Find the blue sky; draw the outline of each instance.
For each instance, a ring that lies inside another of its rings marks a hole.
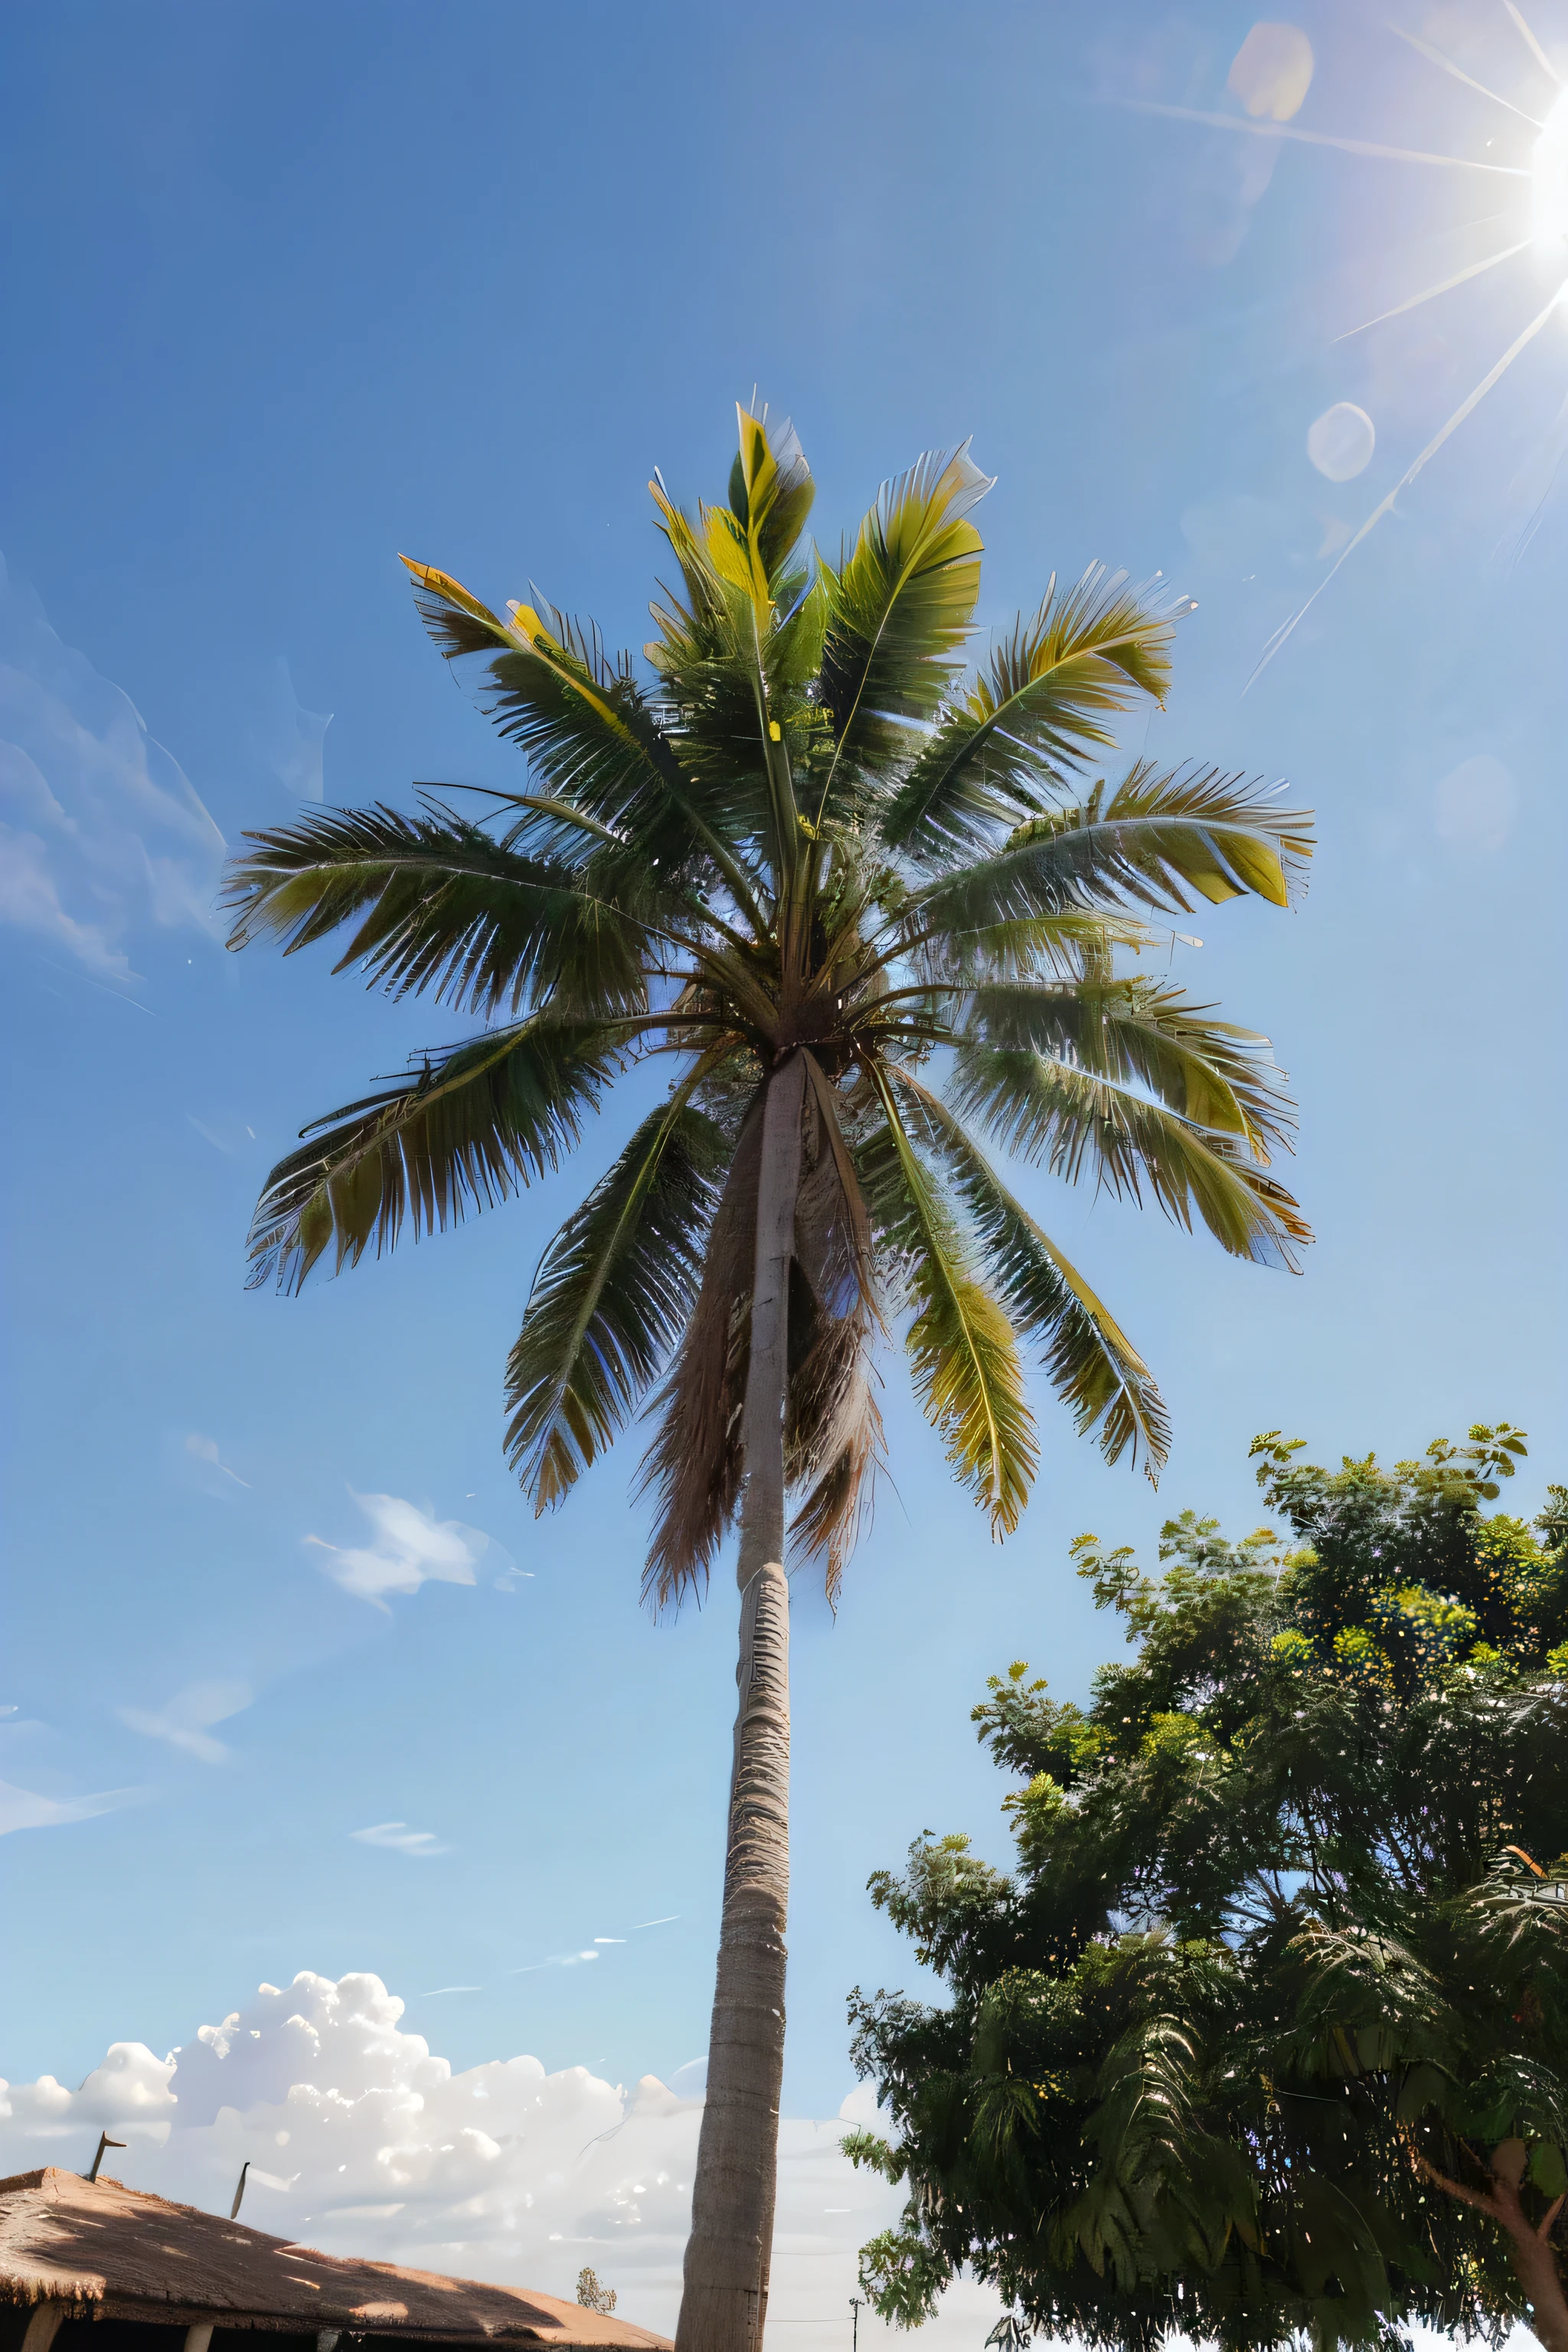
[[[862,1892],[921,1829],[964,1826],[1002,1853],[1001,1789],[967,1722],[986,1675],[1022,1654],[1076,1696],[1113,1638],[1066,1561],[1079,1529],[1139,1543],[1186,1503],[1255,1523],[1246,1445],[1260,1427],[1393,1456],[1499,1415],[1531,1431],[1521,1506],[1564,1472],[1561,1073],[1567,317],[1554,315],[1242,698],[1263,642],[1552,290],[1534,249],[1363,336],[1336,336],[1521,236],[1527,181],[1374,159],[1134,110],[1131,99],[1246,120],[1226,79],[1253,18],[1228,5],[716,7],[57,5],[11,15],[3,131],[12,341],[5,369],[5,727],[32,761],[5,771],[8,1590],[0,1778],[38,1802],[7,1840],[0,2073],[77,2081],[117,2037],[164,2050],[296,1969],[375,1971],[458,2065],[521,2052],[626,2081],[695,2059],[706,2042],[731,1699],[732,1602],[653,1624],[636,1599],[645,1534],[628,1442],[556,1517],[532,1521],[500,1460],[500,1374],[541,1245],[637,1115],[636,1085],[552,1182],[465,1228],[288,1301],[244,1291],[244,1230],[259,1181],[307,1117],[353,1097],[445,1017],[374,999],[320,954],[226,956],[208,916],[217,834],[285,821],[312,789],[342,803],[519,774],[421,635],[396,551],[439,563],[494,602],[530,581],[637,646],[658,556],[645,483],[656,462],[678,497],[719,494],[752,385],[798,425],[829,541],[920,449],[971,435],[987,472],[985,627],[1098,557],[1191,589],[1172,701],[1125,744],[1284,777],[1319,812],[1322,845],[1304,908],[1207,910],[1178,975],[1275,1040],[1302,1110],[1293,1181],[1320,1237],[1300,1281],[1237,1265],[1152,1213],[1025,1183],[1157,1369],[1177,1427],[1162,1493],[1100,1464],[1041,1391],[1042,1478],[1020,1535],[993,1549],[889,1365],[893,1475],[837,1618],[796,1580],[795,1853],[788,2109],[831,2117],[847,2089],[845,1992],[919,1976]],[[1347,5],[1296,9],[1316,63],[1297,127],[1518,164],[1534,134]],[[1446,0],[1409,24],[1528,110],[1552,94],[1500,8]],[[1337,484],[1309,461],[1308,429],[1338,402],[1372,418],[1372,462]],[[1541,0],[1541,39],[1568,57],[1568,11]]]

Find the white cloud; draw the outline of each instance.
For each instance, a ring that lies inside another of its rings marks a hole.
[[[142,2042],[113,2042],[100,2063],[73,2094],[47,2074],[32,2084],[0,2085],[0,2145],[53,2141],[107,2129],[124,2129],[157,2145],[167,2138],[178,2105],[170,2085],[177,2063],[173,2054],[160,2063]],[[58,2160],[52,2152],[34,2160],[47,2163]]]
[[[450,1848],[438,1841],[433,1832],[413,1830],[404,1822],[389,1822],[353,1831],[350,1834],[356,1840],[364,1843],[398,1852],[418,1858],[426,1858],[448,1852]]]
[[[567,2298],[584,2263],[617,2290],[623,2315],[672,2334],[701,2103],[649,2075],[626,2090],[577,2065],[551,2074],[528,2055],[457,2072],[400,2024],[404,2007],[373,1974],[331,1979],[303,1972],[285,1990],[264,1985],[251,2001],[162,2062],[140,2042],[120,2042],[75,2094],[48,2078],[0,2094],[0,2173],[50,2162],[85,2168],[104,2126],[132,2144],[112,2164],[131,2184],[226,2215],[244,2161],[253,2164],[242,2219],[255,2226],[334,2251],[532,2286]],[[837,2144],[847,2122],[870,2119],[864,2090],[831,2119],[783,2121],[769,2352],[805,2352],[847,2322],[858,2245],[896,2219],[900,2193],[849,2167]],[[1000,2310],[994,2295],[961,2284],[920,2340],[942,2352],[980,2343]],[[880,2341],[879,2326],[862,2313],[862,2341]]]
[[[436,1580],[469,1586],[476,1582],[475,1569],[482,1561],[502,1578],[517,1573],[510,1554],[485,1533],[456,1520],[439,1521],[413,1503],[390,1495],[353,1495],[372,1525],[374,1538],[368,1547],[340,1548],[313,1534],[303,1539],[331,1555],[323,1569],[350,1593],[386,1611],[386,1593],[413,1594],[426,1581]]]
[[[137,929],[191,926],[215,933],[214,892],[224,846],[221,834],[172,755],[151,736],[130,698],[58,637],[36,597],[10,583],[0,561],[0,920],[53,946],[100,980],[124,982],[133,977],[123,941]]]
[[[1300,27],[1286,23],[1256,22],[1231,62],[1226,87],[1242,103],[1250,116],[1283,122],[1291,120],[1300,109],[1312,81],[1315,61],[1310,40]]]
[[[138,1791],[132,1790],[109,1790],[68,1801],[56,1800],[5,1781],[0,1781],[0,1836],[20,1829],[59,1826],[100,1815],[132,1800]]]
[[[202,1682],[189,1685],[155,1712],[123,1706],[117,1710],[121,1721],[142,1736],[160,1739],[210,1764],[226,1761],[230,1752],[224,1743],[211,1736],[211,1727],[248,1707],[254,1696],[248,1685],[238,1683]]]

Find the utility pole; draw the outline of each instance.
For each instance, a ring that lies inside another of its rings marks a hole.
[[[857,2296],[849,2299],[852,2315],[852,2352],[858,2352],[858,2314],[862,2299]]]

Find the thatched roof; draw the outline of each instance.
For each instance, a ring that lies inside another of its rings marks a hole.
[[[669,2352],[668,2340],[623,2321],[530,2291],[325,2254],[195,2209],[171,2203],[102,2176],[96,2183],[50,2167],[0,2180],[0,2296],[15,2304],[67,2303],[76,2316],[301,2332],[329,2330],[461,2346],[489,2341],[625,2352]]]

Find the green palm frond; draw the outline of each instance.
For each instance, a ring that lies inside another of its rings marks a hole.
[[[1269,807],[1267,788],[1215,770],[1162,772],[1142,761],[1111,793],[1101,782],[1083,803],[1042,814],[1019,826],[1003,848],[912,894],[904,914],[912,929],[961,932],[1089,906],[1127,904],[1190,913],[1194,897],[1215,904],[1249,891],[1283,907],[1300,887],[1311,845],[1308,813]]]
[[[1269,1145],[1287,1142],[1293,1125],[1280,1072],[1270,1057],[1267,1037],[1212,1017],[1214,1007],[1192,1003],[1181,990],[1133,977],[1057,982],[999,982],[974,989],[963,1007],[968,1033],[989,1045],[1044,1053],[1114,1084],[1142,1086],[1193,1126],[1242,1137],[1256,1158],[1267,1164]]]
[[[542,1258],[506,1370],[507,1456],[540,1514],[561,1502],[584,1470],[611,1444],[682,1333],[697,1297],[706,1229],[716,1197],[714,1181],[730,1154],[722,1130],[688,1100],[700,1080],[700,1064],[672,1101],[647,1115],[613,1166],[553,1237]]]
[[[994,649],[988,671],[946,714],[885,810],[881,832],[888,844],[925,864],[980,848],[998,819],[1013,822],[1047,805],[1042,790],[1080,765],[1089,749],[1114,743],[1105,718],[1128,708],[1140,692],[1163,704],[1170,680],[1170,643],[1187,602],[1153,584],[1128,589],[1125,577],[1095,564],[1073,589],[1059,596],[1053,580],[1037,614]]]
[[[815,486],[798,438],[788,419],[776,425],[737,405],[740,446],[730,475],[730,508],[754,546],[769,589],[774,589],[785,566],[797,551],[815,497]]]
[[[774,709],[770,685],[776,675],[773,581],[763,547],[773,504],[766,497],[751,526],[731,509],[702,508],[696,526],[653,484],[662,528],[681,567],[685,603],[668,593],[652,610],[660,635],[646,648],[663,687],[662,720],[697,797],[714,788],[732,820],[739,815],[748,842],[761,850],[777,895],[786,891],[795,872],[802,845],[793,781],[792,741],[806,711],[802,696],[786,697]],[[742,483],[742,507],[752,512]]]
[[[1146,1364],[1092,1288],[1005,1188],[947,1106],[906,1071],[892,1074],[913,1107],[910,1123],[942,1160],[984,1252],[987,1274],[1016,1331],[1042,1342],[1042,1360],[1056,1394],[1071,1409],[1079,1435],[1095,1431],[1107,1463],[1115,1464],[1130,1447],[1133,1467],[1142,1449],[1152,1484],[1168,1455],[1171,1432],[1163,1399]]]
[[[904,745],[908,730],[893,722],[931,719],[946,692],[971,625],[979,587],[982,540],[967,516],[992,484],[969,457],[967,441],[955,450],[926,453],[909,471],[885,485],[876,504],[862,521],[854,549],[836,572],[818,558],[827,593],[828,614],[820,678],[820,701],[831,719],[835,745],[821,803],[830,812],[839,805],[831,790],[841,771],[869,770]]]
[[[928,934],[909,957],[910,966],[933,982],[977,986],[992,982],[1050,977],[1079,980],[1111,976],[1118,949],[1142,955],[1168,938],[1141,919],[1119,910],[1093,907],[1070,907],[1051,913],[1001,919],[993,925]]]
[[[459,1045],[386,1090],[314,1122],[302,1147],[272,1170],[258,1202],[249,1237],[252,1288],[274,1280],[284,1292],[296,1293],[329,1246],[335,1247],[335,1270],[356,1264],[373,1242],[379,1255],[395,1244],[406,1219],[417,1238],[503,1199],[556,1166],[624,1060],[617,1035],[601,1024],[537,1016]]]
[[[1294,1200],[1232,1135],[1200,1129],[1165,1108],[1037,1053],[966,1042],[957,1056],[955,1108],[984,1122],[1004,1148],[1076,1182],[1089,1160],[1100,1181],[1114,1193],[1141,1201],[1144,1183],[1164,1213],[1190,1230],[1194,1211],[1227,1252],[1258,1263],[1300,1271],[1296,1251],[1312,1238]]]
[[[948,1461],[961,1482],[990,1516],[994,1536],[1012,1531],[1022,1515],[1037,1462],[1037,1445],[1026,1404],[1015,1333],[1004,1311],[974,1275],[952,1213],[904,1130],[888,1078],[879,1071],[875,1076],[885,1120],[859,1153],[862,1185],[883,1247],[900,1267],[904,1291],[916,1310],[905,1340],[918,1400],[946,1442]]]
[[[742,906],[750,906],[754,880],[740,851],[746,830],[726,795],[703,790],[701,776],[685,769],[626,667],[613,667],[598,650],[598,635],[570,625],[552,610],[555,628],[531,605],[515,602],[509,626],[445,572],[402,558],[416,582],[416,602],[437,646],[449,661],[478,656],[485,676],[477,698],[501,734],[518,744],[552,793],[638,843],[644,861],[678,875],[710,857]]]
[[[508,1003],[513,1012],[553,999],[585,1014],[637,1012],[645,1005],[648,926],[591,887],[580,867],[520,852],[437,803],[429,803],[415,816],[385,808],[314,812],[296,824],[247,836],[248,847],[230,866],[224,898],[235,915],[228,945],[235,950],[268,932],[290,953],[359,921],[334,969],[360,965],[368,978],[395,996],[429,990],[446,1002],[489,1013]]]

